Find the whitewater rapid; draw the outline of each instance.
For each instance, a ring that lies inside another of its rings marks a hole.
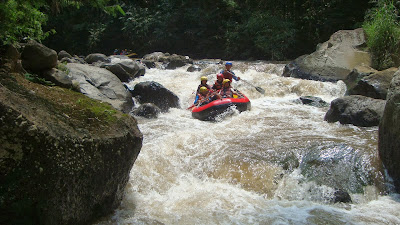
[[[132,169],[124,198],[121,205],[112,215],[101,219],[95,224],[400,224],[400,196],[387,192],[382,192],[382,188],[387,186],[380,173],[377,151],[377,127],[363,128],[335,123],[330,124],[322,120],[328,108],[320,108],[294,103],[301,96],[317,96],[328,102],[344,95],[346,87],[343,82],[333,83],[303,80],[293,78],[281,77],[283,65],[272,64],[265,62],[234,62],[233,69],[237,75],[256,86],[262,87],[266,92],[263,96],[251,86],[241,82],[234,82],[233,86],[242,91],[251,100],[252,110],[224,117],[216,122],[206,122],[193,119],[190,111],[185,109],[192,104],[201,76],[207,76],[211,85],[215,81],[217,72],[222,69],[221,65],[211,63],[204,65],[200,72],[187,72],[185,67],[174,70],[164,70],[160,68],[148,69],[145,75],[127,84],[132,87],[137,83],[145,81],[156,81],[176,94],[180,99],[181,109],[174,108],[154,119],[137,118],[139,127],[144,137],[142,149]],[[353,203],[333,203],[328,200],[333,196],[334,190],[330,187],[306,180],[295,165],[289,163],[288,168],[283,168],[280,162],[287,159],[301,159],[307,150],[313,146],[332,144],[345,144],[353,148],[362,155],[364,166],[375,172],[377,180],[382,179],[382,184],[365,186],[362,193],[350,193]]]

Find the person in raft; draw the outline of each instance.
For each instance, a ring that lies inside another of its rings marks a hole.
[[[211,88],[207,83],[208,80],[206,76],[202,76],[201,78],[201,82],[197,89],[196,94],[197,95],[198,95],[201,87],[204,87],[208,89],[209,91]]]
[[[223,76],[220,72],[218,75],[217,73],[217,79],[212,87],[213,90],[215,91],[219,91],[221,89],[223,84],[222,85],[224,77]]]
[[[236,76],[234,72],[232,70],[231,72],[232,64],[231,62],[226,62],[225,67],[226,68],[219,73],[223,74],[224,78],[225,79],[229,79],[232,83],[232,78],[237,81],[241,80],[240,79],[240,77]]]
[[[198,106],[207,104],[215,100],[220,98],[219,94],[217,93],[210,92],[206,87],[201,87],[199,91],[200,92],[196,97],[193,105]]]
[[[230,98],[234,97],[235,94],[237,97],[237,94],[233,89],[230,84],[232,82],[228,79],[224,79],[223,82],[223,86],[219,92],[219,95],[223,98]]]

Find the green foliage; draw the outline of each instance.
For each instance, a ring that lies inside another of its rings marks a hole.
[[[188,55],[196,58],[205,57],[232,59],[247,59],[251,58],[275,60],[290,59],[306,53],[312,52],[317,44],[325,41],[335,32],[340,29],[353,29],[364,20],[364,13],[369,5],[363,0],[346,1],[342,0],[284,0],[280,1],[268,0],[201,0],[162,0],[158,1],[139,0],[135,1],[123,1],[120,8],[125,14],[120,13],[118,17],[113,17],[113,13],[91,7],[83,6],[78,9],[72,7],[68,8],[57,15],[52,14],[47,28],[55,28],[59,32],[46,42],[49,47],[59,50],[63,49],[76,54],[86,54],[94,52],[112,53],[114,49],[131,49],[140,55],[155,51],[160,51]],[[118,12],[119,8],[113,8],[114,12]]]
[[[50,32],[43,32],[40,26],[47,21],[47,16],[38,10],[36,6],[27,1],[13,0],[7,0],[0,3],[0,41],[4,44],[8,44],[13,43],[19,41],[24,38],[34,39],[41,40],[48,36]]]
[[[0,2],[0,40],[1,44],[9,44],[17,42],[23,39],[33,39],[39,41],[41,41],[50,35],[55,33],[55,29],[49,29],[49,31],[43,31],[42,26],[46,24],[48,17],[45,13],[55,12],[59,12],[61,7],[74,7],[78,9],[85,4],[102,9],[107,13],[115,16],[118,12],[124,15],[124,12],[120,5],[114,5],[108,6],[107,4],[111,2],[111,0],[87,0],[83,1],[65,0],[50,0],[52,1],[38,0],[27,1],[21,0],[5,0]]]
[[[395,66],[396,56],[398,54],[400,39],[400,27],[397,21],[397,16],[398,12],[392,1],[388,0],[379,0],[376,7],[368,11],[366,21],[363,26],[366,32],[367,36],[367,44],[369,49],[372,54],[373,58],[373,67],[379,70],[383,70],[393,66]]]
[[[44,78],[38,77],[38,75],[34,74],[26,73],[25,76],[26,79],[32,82],[48,86],[54,86],[55,84],[53,82],[45,80]]]
[[[258,57],[271,59],[272,60],[280,60],[284,59],[290,48],[294,47],[296,29],[292,23],[285,21],[281,18],[265,13],[256,13],[248,17],[248,19],[242,23],[231,27],[226,33],[226,49],[232,58],[233,57],[238,55],[242,58]]]
[[[95,119],[99,121],[106,122],[114,122],[118,119],[115,117],[116,111],[112,106],[106,103],[104,103],[88,98],[81,98],[77,100],[77,105],[82,108],[86,109],[87,113],[91,115],[94,118],[88,118],[91,119]]]

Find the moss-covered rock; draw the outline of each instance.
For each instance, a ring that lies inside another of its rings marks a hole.
[[[129,175],[130,170],[140,151],[142,143],[142,135],[138,129],[134,118],[115,109],[111,105],[88,98],[82,94],[58,87],[51,87],[29,82],[20,74],[0,73],[0,224],[86,224],[92,220],[111,212],[120,204]]]

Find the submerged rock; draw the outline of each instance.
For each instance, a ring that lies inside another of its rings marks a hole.
[[[145,103],[141,105],[137,108],[138,109],[133,110],[133,114],[137,116],[139,116],[147,118],[157,118],[159,114],[161,111],[155,104],[151,103]]]
[[[400,126],[400,71],[397,71],[394,76],[391,82],[387,97],[387,102],[384,111],[383,117],[379,126],[379,155],[384,165],[387,170],[389,175],[393,178],[394,184],[397,192],[400,193]]]
[[[128,180],[131,168],[139,153],[142,143],[142,137],[134,118],[115,110],[107,104],[92,100],[79,93],[57,87],[52,88],[29,82],[20,75],[0,74],[1,85],[0,86],[0,199],[0,216],[2,224],[88,224],[94,220],[111,212],[118,207],[123,196],[125,186]]]
[[[318,107],[326,107],[330,105],[319,97],[309,96],[302,96],[299,98],[302,104]]]
[[[353,193],[359,193],[363,192],[363,187],[373,182],[366,165],[363,165],[363,160],[361,155],[357,151],[350,147],[342,144],[343,145],[331,144],[333,145],[321,146],[317,146],[307,150],[300,164],[301,173],[309,180],[314,181],[319,185],[323,185]]]
[[[324,120],[330,122],[336,122],[338,121],[342,124],[352,124],[356,126],[369,127],[378,125],[382,117],[385,104],[386,100],[375,99],[363,96],[357,95],[353,95],[351,96],[347,96],[333,100],[331,104],[330,108],[326,114]]]

